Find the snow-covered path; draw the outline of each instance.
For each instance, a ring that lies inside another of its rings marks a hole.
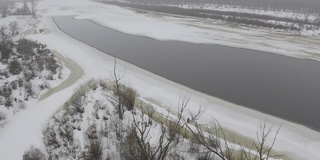
[[[143,35],[156,36],[153,38],[159,38],[155,32],[160,33],[166,33],[167,27],[171,27],[173,33],[163,34],[163,39],[179,38],[183,39],[189,36],[200,42],[207,42],[204,40],[210,40],[210,36],[201,37],[204,30],[184,25],[185,21],[170,22],[144,16],[131,11],[112,6],[106,6],[85,0],[42,0],[39,5],[39,12],[43,17],[38,27],[46,28],[50,32],[46,34],[38,34],[26,36],[29,38],[37,40],[48,45],[49,48],[56,50],[64,56],[73,60],[83,69],[84,75],[81,79],[72,85],[56,93],[41,101],[36,102],[25,111],[17,114],[16,118],[7,124],[7,128],[0,133],[0,160],[16,160],[21,159],[23,152],[31,145],[41,145],[41,129],[53,113],[55,113],[72,94],[75,89],[82,83],[92,78],[109,78],[113,65],[113,58],[70,37],[59,30],[52,21],[51,16],[68,15],[79,15],[83,18],[87,17],[98,22],[109,22],[104,24],[108,24],[116,29],[123,30],[125,26],[132,26],[131,28],[135,29],[143,24],[151,24],[163,26],[163,30],[158,26],[157,30],[146,30]],[[256,128],[259,126],[260,121],[264,119],[267,115],[226,102],[191,90],[124,62],[119,61],[119,65],[127,68],[124,81],[139,91],[141,97],[149,97],[159,100],[163,105],[171,107],[173,109],[179,97],[179,92],[186,91],[192,94],[192,99],[189,104],[191,110],[197,110],[199,104],[208,103],[208,109],[201,119],[202,122],[209,123],[212,119],[212,114],[226,128],[237,130],[240,134],[255,137]],[[288,151],[295,159],[320,159],[320,134],[305,127],[287,122],[268,115],[268,120],[275,122],[282,123],[283,127],[278,137],[275,149]]]
[[[0,134],[0,160],[17,160],[22,159],[23,152],[27,149],[32,145],[41,146],[42,142],[41,141],[42,128],[46,123],[49,118],[62,106],[64,102],[68,100],[69,96],[73,94],[73,87],[79,85],[79,83],[75,83],[70,87],[42,101],[37,102],[32,106],[28,106],[28,109],[17,114],[15,119],[9,122],[4,130]]]

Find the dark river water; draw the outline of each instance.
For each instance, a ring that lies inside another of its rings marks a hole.
[[[125,34],[105,27],[100,26],[88,20],[76,20],[71,17],[56,17],[54,20],[61,30],[75,38],[110,55],[118,58],[173,81],[199,91],[228,101],[299,123],[300,123],[320,131],[320,62],[293,58],[274,54],[251,50],[235,48],[211,44],[194,44],[177,41],[159,41],[145,37]]]

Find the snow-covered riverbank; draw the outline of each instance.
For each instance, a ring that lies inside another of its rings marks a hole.
[[[71,15],[77,15],[77,18],[90,19],[102,25],[127,33],[146,36],[162,40],[180,40],[197,43],[214,43],[232,45],[239,47],[245,47],[262,50],[268,50],[283,54],[289,54],[290,56],[309,57],[320,54],[316,45],[317,41],[306,37],[312,44],[302,44],[299,39],[283,33],[274,33],[258,29],[254,30],[253,29],[237,27],[232,28],[218,22],[205,22],[188,18],[176,17],[171,17],[166,15],[150,14],[138,14],[132,11],[113,6],[109,6],[84,0],[42,0],[39,5],[39,14],[43,17],[39,26],[44,29],[48,30],[48,34],[29,35],[27,37],[41,42],[47,44],[50,49],[56,50],[64,56],[73,60],[83,69],[84,75],[81,79],[69,87],[54,94],[40,102],[26,112],[20,114],[18,118],[11,123],[6,130],[0,133],[0,159],[21,159],[23,152],[31,145],[41,145],[41,131],[42,127],[47,121],[63,104],[73,93],[76,88],[82,83],[92,78],[110,78],[110,73],[113,67],[113,58],[70,37],[62,32],[56,27],[51,18],[52,16]],[[192,94],[192,99],[188,105],[191,110],[196,111],[200,104],[208,104],[208,108],[202,117],[201,122],[209,124],[212,120],[213,115],[224,127],[235,130],[239,133],[247,136],[254,137],[259,123],[267,117],[270,122],[282,123],[282,129],[278,137],[275,147],[276,150],[283,150],[288,152],[289,156],[295,159],[320,159],[320,141],[320,134],[305,127],[288,122],[242,107],[205,95],[169,81],[165,79],[127,63],[119,61],[120,66],[127,68],[124,81],[140,92],[141,97],[156,99],[161,102],[163,106],[167,106],[174,110],[181,91],[185,91]],[[259,45],[264,47],[255,48]],[[308,56],[306,52],[311,52]]]

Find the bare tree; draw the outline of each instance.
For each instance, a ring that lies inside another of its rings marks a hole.
[[[223,160],[228,160],[226,159],[232,160],[232,153],[231,148],[228,144],[225,135],[224,131],[223,131],[221,126],[218,121],[214,119],[213,125],[215,129],[211,130],[210,131],[209,127],[201,127],[201,125],[195,121],[194,122],[195,129],[192,129],[192,126],[188,125],[187,126],[188,128],[191,132],[193,136],[192,138],[197,142],[194,143],[197,143],[201,145],[208,150],[208,153],[212,153],[216,156]],[[220,138],[215,137],[220,134],[222,134],[223,139],[224,143],[224,148],[222,147]],[[195,117],[192,115],[191,113],[191,117]],[[210,156],[209,154],[205,156]],[[226,150],[227,152],[224,151]]]
[[[0,11],[3,19],[4,18],[7,16],[7,15],[9,11],[9,7],[8,2],[7,4],[4,0],[3,2],[0,2]]]
[[[244,156],[247,160],[257,159],[262,160],[267,160],[270,158],[281,158],[285,156],[286,156],[286,153],[285,152],[277,153],[272,153],[272,150],[276,141],[278,134],[281,128],[281,126],[279,126],[274,135],[270,145],[268,147],[267,142],[267,141],[270,136],[271,132],[272,133],[274,125],[267,126],[267,121],[265,120],[265,121],[260,123],[260,126],[256,133],[256,142],[253,142],[251,147],[249,148],[250,150],[246,150],[243,146],[242,149],[241,149]],[[257,153],[253,154],[251,150],[253,150]]]
[[[38,4],[38,0],[29,0],[31,8],[30,7],[31,13],[32,15],[36,15],[37,9],[36,8]]]
[[[10,27],[11,35],[13,38],[17,33],[18,28],[18,24],[15,20],[14,22],[11,22],[9,26]]]
[[[152,137],[149,136],[150,132],[152,123],[147,119],[143,113],[141,117],[139,122],[133,115],[133,125],[132,129],[134,137],[136,143],[135,147],[138,152],[139,158],[143,160],[162,160],[166,159],[169,153],[174,146],[178,143],[179,136],[188,123],[197,119],[201,112],[195,115],[192,119],[188,121],[183,118],[183,114],[185,111],[191,97],[187,95],[185,96],[180,96],[178,106],[178,110],[177,117],[173,120],[169,118],[169,112],[167,116],[157,118],[160,126],[160,135],[157,139],[157,144],[150,144],[149,141]],[[147,112],[148,116],[151,114],[146,110],[141,112]],[[135,151],[134,153],[138,154]]]
[[[125,71],[120,77],[117,73],[116,70],[117,62],[115,58],[114,61],[114,65],[112,77],[114,83],[113,88],[114,93],[115,91],[114,95],[116,96],[115,102],[116,101],[118,116],[119,114],[119,119],[123,119],[124,108],[123,101],[123,97],[121,95],[121,87],[120,80],[124,78],[125,74]]]
[[[285,156],[285,153],[272,154],[272,150],[276,141],[277,136],[280,130],[281,126],[277,129],[270,146],[266,145],[267,140],[272,132],[273,125],[267,128],[267,122],[261,123],[259,129],[256,134],[256,141],[252,141],[252,146],[249,147],[238,144],[241,148],[240,155],[236,155],[235,148],[235,144],[228,142],[226,135],[222,127],[218,121],[214,118],[213,128],[205,127],[201,127],[201,125],[195,122],[194,125],[196,129],[193,129],[188,125],[189,130],[192,132],[193,136],[199,144],[200,144],[216,156],[223,160],[235,160],[239,159],[248,160],[257,160],[255,159],[263,160],[267,160],[270,158],[280,158]]]

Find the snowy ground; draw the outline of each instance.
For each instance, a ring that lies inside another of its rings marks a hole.
[[[14,22],[17,22],[17,30],[18,34],[16,35],[14,39],[20,38],[26,32],[33,27],[33,26],[36,22],[36,19],[31,16],[10,16],[0,19],[0,26],[4,26],[8,28],[10,28],[10,24]]]
[[[71,96],[76,88],[82,83],[92,78],[109,78],[113,67],[113,58],[70,37],[59,30],[52,21],[51,16],[75,15],[79,18],[92,20],[100,24],[126,33],[146,36],[161,40],[179,40],[196,43],[214,43],[254,49],[271,51],[275,53],[297,57],[318,59],[319,49],[319,41],[310,37],[292,36],[292,33],[272,32],[262,29],[232,26],[219,22],[198,20],[180,17],[171,17],[167,15],[147,14],[149,15],[139,14],[133,11],[113,6],[109,6],[84,0],[42,0],[39,5],[39,13],[42,17],[39,27],[48,30],[47,34],[33,34],[26,37],[37,40],[48,45],[50,49],[56,50],[64,56],[73,60],[83,69],[84,75],[79,81],[37,103],[25,112],[18,113],[17,118],[8,124],[6,130],[0,132],[0,159],[21,159],[23,153],[31,145],[41,146],[41,130],[48,120]],[[282,128],[275,146],[275,150],[286,151],[295,159],[320,159],[320,134],[305,127],[276,118],[205,95],[169,81],[132,65],[119,61],[119,65],[127,68],[124,81],[140,92],[141,97],[157,99],[163,106],[167,106],[173,109],[179,98],[179,93],[185,91],[193,95],[188,107],[195,111],[203,102],[209,106],[200,120],[204,123],[210,123],[213,116],[225,127],[236,131],[241,134],[254,137],[259,123],[268,117],[268,121],[282,124]]]

